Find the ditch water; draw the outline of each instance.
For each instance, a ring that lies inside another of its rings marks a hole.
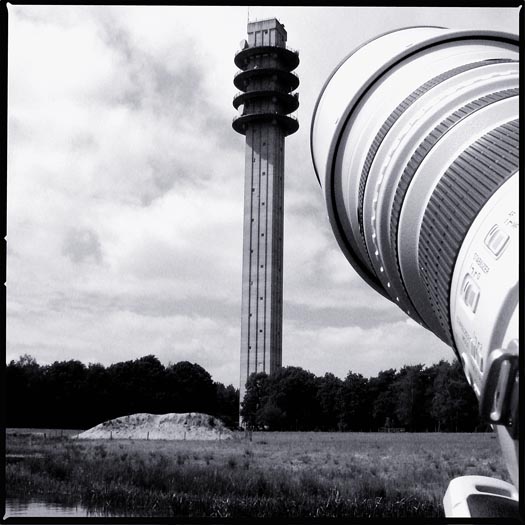
[[[100,512],[96,512],[81,505],[67,505],[32,499],[28,500],[10,498],[6,500],[6,505],[4,518],[19,517],[51,517],[55,518],[62,517],[94,517],[103,516],[107,517],[107,515]]]

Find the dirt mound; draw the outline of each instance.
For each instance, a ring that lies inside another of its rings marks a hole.
[[[162,440],[214,440],[233,439],[233,432],[226,428],[221,420],[207,414],[191,412],[192,413],[171,413],[160,415],[145,413],[139,413],[121,417],[104,422],[78,435],[77,439],[139,439]]]

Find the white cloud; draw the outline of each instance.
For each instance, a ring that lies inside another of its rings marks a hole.
[[[349,371],[360,373],[366,377],[376,376],[379,371],[391,368],[400,369],[403,365],[420,364],[430,365],[442,359],[451,360],[454,356],[452,349],[443,343],[432,334],[409,320],[390,323],[379,323],[373,328],[364,328],[353,325],[338,327],[331,326],[310,328],[294,323],[286,323],[283,330],[284,336],[283,360],[285,365],[291,365],[299,361],[304,362],[303,367],[318,375],[322,375],[326,372],[331,372],[343,379]]]
[[[154,354],[164,363],[186,360],[205,364],[213,379],[227,384],[237,380],[238,368],[236,361],[238,350],[238,333],[234,326],[224,327],[223,320],[194,316],[182,316],[152,317],[125,310],[116,310],[101,316],[95,311],[74,309],[65,316],[60,312],[50,311],[46,316],[35,316],[13,317],[10,322],[10,349],[7,353],[7,359],[15,359],[28,349],[38,356],[40,362],[49,362],[79,358],[86,362],[100,362],[106,365],[123,360],[135,359],[148,354]],[[31,317],[33,324],[27,324],[26,318]],[[221,339],[216,337],[220,331]]]

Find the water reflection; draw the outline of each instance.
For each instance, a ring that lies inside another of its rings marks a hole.
[[[12,498],[6,500],[6,508],[4,518],[17,517],[87,517],[104,516],[104,514],[85,507],[81,505],[68,505],[57,503],[52,503],[41,500],[25,500]]]

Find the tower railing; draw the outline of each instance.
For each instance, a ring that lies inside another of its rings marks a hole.
[[[234,63],[241,69],[246,69],[248,66],[248,58],[253,57],[268,55],[275,55],[282,60],[284,66],[290,71],[296,68],[299,64],[299,56],[298,51],[287,47],[273,44],[269,44],[263,45],[248,46],[235,52]]]
[[[295,97],[299,95],[299,93],[297,92],[292,92],[292,93],[283,89],[272,89],[268,91],[273,91],[284,94],[287,94]],[[233,97],[233,100],[240,96],[245,95],[251,92],[243,91],[237,91]]]
[[[270,67],[261,67],[261,68],[245,70],[241,70],[235,73],[234,78],[234,79],[242,75],[245,75],[254,71],[262,71],[260,72],[272,70],[286,73],[295,77],[299,80],[299,78],[297,74],[284,68]]]
[[[241,115],[237,115],[232,118],[232,123],[239,119],[243,118],[244,117],[256,116],[260,115],[261,116],[271,116],[275,115],[281,117],[285,117],[293,120],[297,122],[299,122],[298,121],[297,117],[291,114],[284,115],[282,112],[272,111],[262,111],[264,112],[250,113]]]
[[[236,56],[241,53],[247,49],[251,49],[264,48],[268,47],[271,48],[275,48],[284,49],[293,53],[299,55],[299,50],[288,46],[287,45],[283,46],[279,46],[275,44],[266,44],[262,45],[248,46],[244,48],[237,51],[236,50],[235,56]]]

